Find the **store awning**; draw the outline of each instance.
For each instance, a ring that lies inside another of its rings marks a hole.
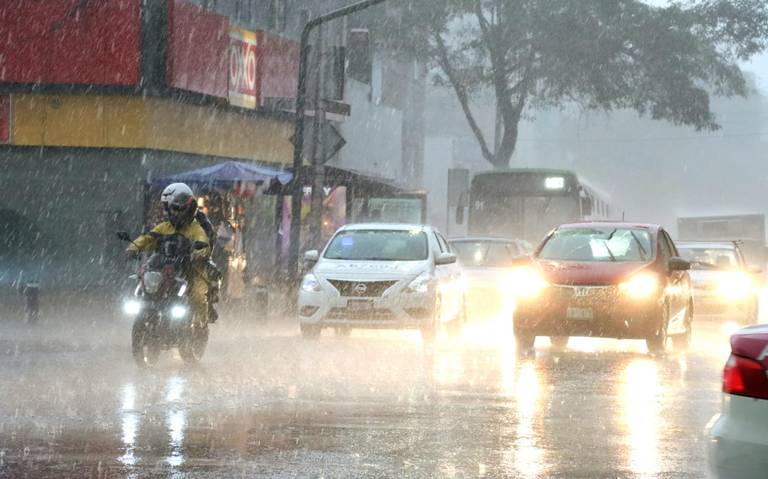
[[[293,177],[292,173],[267,166],[233,161],[228,161],[211,166],[155,179],[151,182],[153,186],[163,186],[171,183],[180,182],[198,185],[225,186],[232,186],[238,183],[262,183],[276,181],[283,185],[289,183]]]

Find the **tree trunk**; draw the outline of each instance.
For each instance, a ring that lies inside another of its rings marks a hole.
[[[508,120],[503,122],[503,134],[498,147],[495,152],[492,164],[494,169],[500,169],[509,168],[512,157],[516,149],[518,139],[520,116],[514,111],[504,117]],[[504,108],[512,108],[511,105],[501,107]]]

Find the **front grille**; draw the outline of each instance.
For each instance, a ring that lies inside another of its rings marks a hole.
[[[332,308],[327,314],[326,319],[331,320],[393,320],[394,317],[391,311],[387,309],[375,308],[368,310],[358,311],[345,308]]]
[[[571,301],[578,302],[610,301],[616,299],[618,295],[618,289],[615,285],[603,286],[582,286],[560,285],[555,285],[555,290],[558,298]]]
[[[694,283],[692,287],[696,290],[705,291],[714,291],[718,289],[719,288],[719,284],[715,282],[702,282],[698,283]]]
[[[343,297],[378,297],[382,296],[384,292],[397,283],[397,281],[352,281],[329,279],[328,281],[336,288]]]

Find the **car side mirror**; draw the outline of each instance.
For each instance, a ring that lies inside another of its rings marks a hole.
[[[515,267],[526,266],[530,264],[532,260],[532,255],[528,254],[522,254],[524,255],[519,255],[511,259],[510,263],[510,267]]]
[[[747,268],[747,272],[750,274],[762,274],[764,269],[757,265],[749,265]]]
[[[118,239],[124,241],[129,242],[132,240],[131,239],[128,233],[124,231],[118,231],[116,234],[116,235]]]
[[[307,262],[317,262],[319,259],[319,251],[317,250],[309,250],[304,253],[304,260]]]
[[[457,262],[457,258],[455,254],[451,253],[442,253],[435,258],[435,263],[437,266],[453,264]]]
[[[679,257],[673,257],[669,259],[668,266],[670,271],[685,271],[690,270],[691,266],[689,262]]]

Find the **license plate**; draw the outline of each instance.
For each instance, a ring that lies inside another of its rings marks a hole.
[[[566,314],[569,319],[586,320],[593,319],[594,315],[593,314],[593,310],[590,308],[583,308],[569,307]]]
[[[348,300],[347,306],[349,310],[354,311],[367,311],[373,309],[373,300]]]

